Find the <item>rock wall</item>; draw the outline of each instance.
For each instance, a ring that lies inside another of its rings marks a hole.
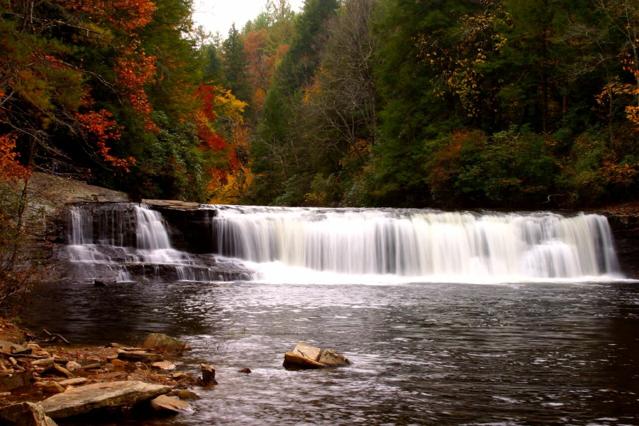
[[[622,272],[630,278],[639,278],[639,211],[635,214],[628,214],[608,213],[607,216],[615,239],[615,243]]]
[[[213,218],[217,214],[217,210],[203,208],[197,203],[184,202],[172,200],[145,200],[141,201],[151,208],[160,212],[169,226],[169,231],[172,243],[176,249],[193,253],[200,254],[216,252],[216,242],[213,224]]]

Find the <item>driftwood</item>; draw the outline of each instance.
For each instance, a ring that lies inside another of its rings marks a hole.
[[[71,344],[70,343],[65,337],[58,333],[52,333],[47,330],[48,329],[42,328],[43,332],[50,337],[41,340],[47,343],[51,343],[57,339],[62,341],[67,344]]]

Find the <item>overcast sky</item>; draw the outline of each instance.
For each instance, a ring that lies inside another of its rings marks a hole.
[[[214,34],[218,32],[225,38],[231,25],[235,23],[239,31],[246,22],[252,19],[265,9],[266,0],[194,0],[193,5],[194,10],[193,17],[195,25],[204,27],[205,30]],[[298,11],[303,7],[304,0],[288,0],[293,10]]]

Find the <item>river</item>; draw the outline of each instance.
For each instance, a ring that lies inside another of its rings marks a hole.
[[[282,285],[245,282],[212,284],[178,282],[152,285],[122,284],[108,288],[88,286],[54,287],[34,300],[32,322],[46,324],[76,342],[102,343],[115,340],[133,343],[146,332],[158,331],[182,337],[194,348],[183,360],[193,371],[200,362],[213,362],[217,367],[219,385],[210,390],[197,390],[203,398],[195,403],[196,414],[147,424],[356,424],[445,424],[528,424],[553,423],[602,424],[636,424],[639,420],[639,287],[633,283],[609,283],[485,285],[416,283],[400,285]],[[350,367],[335,370],[287,371],[282,367],[283,353],[300,340],[344,351],[353,363]],[[253,371],[249,376],[237,371],[246,366]]]

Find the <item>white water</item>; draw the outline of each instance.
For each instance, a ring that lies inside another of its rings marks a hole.
[[[132,205],[135,224],[136,247],[126,247],[126,223],[131,205],[126,205],[122,208],[115,207],[111,210],[103,211],[99,218],[98,232],[94,232],[94,223],[96,219],[92,213],[79,206],[70,207],[70,225],[69,244],[67,248],[71,262],[81,265],[83,276],[88,279],[104,279],[108,281],[112,279],[119,282],[133,281],[127,267],[144,264],[155,267],[157,276],[159,265],[173,267],[180,281],[211,281],[212,277],[205,265],[197,265],[188,253],[176,250],[171,245],[170,238],[161,214],[142,205]]]
[[[612,236],[607,220],[604,216],[591,214],[566,217],[551,213],[517,214],[494,214],[454,213],[413,210],[266,208],[259,207],[220,207],[215,220],[219,254],[245,260],[250,267],[258,271],[260,280],[278,282],[461,282],[483,283],[547,281],[595,281],[621,278]]]

